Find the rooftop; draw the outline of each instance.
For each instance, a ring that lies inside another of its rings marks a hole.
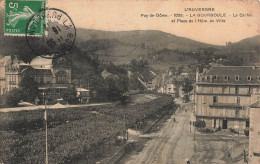
[[[11,56],[4,56],[4,57],[0,59],[0,63],[4,63],[8,61],[9,60],[11,60]]]
[[[30,63],[30,65],[51,65],[52,63],[52,59],[42,58],[44,57],[38,56],[33,59],[32,60]]]
[[[90,91],[90,90],[83,88],[76,88],[76,91],[79,92],[86,92]]]
[[[258,100],[258,101],[250,105],[251,108],[260,108],[260,100]]]
[[[199,82],[222,83],[241,84],[260,84],[260,67],[254,66],[214,66],[203,74],[201,74],[199,78]]]

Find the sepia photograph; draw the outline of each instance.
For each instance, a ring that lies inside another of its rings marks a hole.
[[[0,164],[260,164],[260,0],[87,0],[0,0]]]

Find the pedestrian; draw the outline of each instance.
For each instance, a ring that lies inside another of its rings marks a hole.
[[[185,158],[186,164],[190,164],[190,162],[189,158]]]

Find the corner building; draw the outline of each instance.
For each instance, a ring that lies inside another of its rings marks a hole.
[[[206,123],[206,127],[211,128],[215,128],[220,127],[223,129],[233,128],[239,131],[243,131],[247,127],[249,127],[249,105],[253,103],[252,94],[259,93],[260,83],[260,67],[252,66],[216,66],[202,73],[196,72],[195,105],[195,112],[196,120],[204,120]]]

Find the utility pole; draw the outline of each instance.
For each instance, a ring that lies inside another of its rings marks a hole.
[[[128,134],[126,126],[126,115],[124,111],[124,135],[126,140],[128,140]],[[124,108],[124,110],[125,110],[125,109]]]
[[[191,131],[191,120],[190,122],[190,133]]]
[[[195,142],[195,135],[196,127],[194,123],[194,138],[193,136],[194,140]]]
[[[45,121],[46,133],[46,164],[48,164],[48,134],[47,119],[47,111],[46,100],[44,101],[45,107],[45,112],[44,117]],[[44,91],[43,94],[44,96]]]

